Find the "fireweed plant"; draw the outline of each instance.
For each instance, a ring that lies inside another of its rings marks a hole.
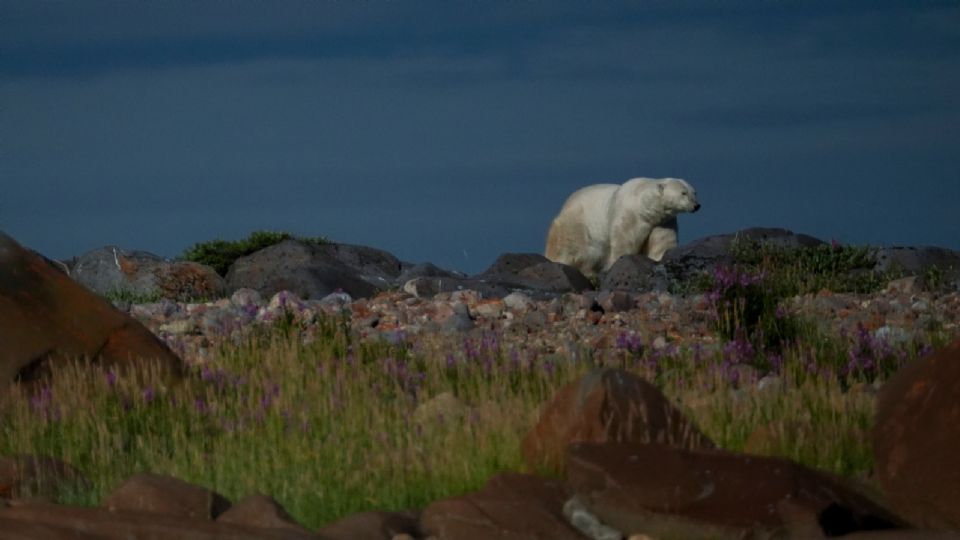
[[[477,489],[497,471],[524,470],[520,449],[522,438],[537,420],[542,406],[560,387],[598,366],[623,367],[652,381],[722,448],[788,457],[806,465],[854,478],[868,478],[873,466],[869,433],[873,420],[873,384],[951,338],[942,328],[923,329],[907,337],[860,328],[849,334],[832,334],[789,313],[778,271],[745,265],[717,270],[706,298],[714,304],[716,339],[654,341],[642,328],[623,328],[608,341],[595,343],[545,344],[513,330],[478,329],[467,334],[392,334],[379,338],[361,337],[345,317],[325,316],[307,322],[292,308],[268,326],[247,327],[242,339],[211,335],[212,353],[203,365],[193,366],[184,381],[171,383],[152,370],[105,371],[81,362],[57,365],[49,379],[0,395],[0,455],[33,454],[52,456],[74,465],[90,482],[61,492],[59,502],[94,505],[130,475],[145,471],[167,474],[216,490],[234,501],[256,491],[273,496],[298,520],[311,528],[359,511],[424,508],[429,502]],[[439,395],[450,393],[463,407],[430,408]]]

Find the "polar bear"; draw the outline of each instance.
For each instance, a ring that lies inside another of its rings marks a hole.
[[[655,261],[660,261],[665,252],[677,245],[677,214],[685,212],[696,212],[700,208],[694,188],[685,180],[673,178],[654,179],[646,178],[634,178],[622,184],[599,184],[585,187],[575,192],[569,197],[551,225],[546,242],[545,256],[552,261],[564,263],[579,269],[585,276],[593,276],[609,267],[624,254],[643,254]]]

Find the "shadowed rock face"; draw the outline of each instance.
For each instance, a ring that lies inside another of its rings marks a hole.
[[[266,528],[237,525],[175,515],[112,511],[100,508],[58,506],[43,504],[30,504],[0,509],[0,540],[52,540],[73,539],[108,540],[133,539],[224,540],[328,540],[319,535],[288,529]]]
[[[0,458],[0,499],[16,499],[36,497],[55,499],[64,491],[89,488],[89,480],[69,464],[49,457],[37,455],[13,455]]]
[[[31,381],[37,379],[50,367],[50,363],[70,359],[86,358],[103,366],[123,366],[134,360],[150,363],[171,374],[180,375],[183,370],[183,363],[171,350],[140,323],[114,308],[111,304],[58,270],[43,258],[17,244],[11,237],[0,232],[0,344],[0,381]]]
[[[913,362],[900,369],[882,388],[878,396],[873,440],[877,474],[893,508],[914,524],[932,528],[960,529],[960,339],[926,358]]]
[[[132,476],[118,487],[101,504],[112,511],[124,511],[157,514],[207,520],[214,519],[228,510],[231,504],[225,497],[211,490],[169,476],[149,473],[145,473]]]
[[[560,483],[528,475],[513,473],[502,473],[492,478],[481,490],[461,496],[442,500],[429,505],[423,512],[420,523],[423,533],[441,540],[582,540],[586,539],[565,521],[562,511],[565,495]]]
[[[639,377],[624,370],[607,368],[594,371],[563,387],[543,411],[539,421],[524,439],[522,449],[524,459],[528,467],[535,471],[538,467],[562,468],[567,445],[576,442],[605,442],[609,441],[658,442],[689,448],[713,448],[714,444],[683,416],[656,387]]]
[[[638,531],[658,537],[662,535],[679,538],[765,538],[769,537],[812,538],[843,535],[855,531],[893,529],[901,525],[899,519],[846,486],[840,479],[802,466],[781,458],[758,457],[715,450],[687,450],[656,444],[573,444],[568,453],[567,488],[578,495],[589,510],[605,523],[621,531]]]
[[[348,516],[326,525],[320,528],[317,533],[332,540],[378,540],[391,539],[399,535],[409,535],[409,537],[417,538],[421,537],[416,513],[376,511],[371,511]]]

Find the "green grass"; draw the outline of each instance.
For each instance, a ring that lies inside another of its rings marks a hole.
[[[895,369],[889,362],[876,372],[854,371],[839,376],[852,350],[864,356],[885,354],[909,362],[921,353],[921,345],[863,351],[862,336],[837,337],[808,333],[778,358],[751,358],[756,363],[780,364],[785,390],[760,392],[751,384],[731,380],[732,369],[744,363],[730,343],[714,352],[685,346],[663,354],[625,342],[592,353],[590,362],[574,363],[568,357],[505,344],[501,335],[488,334],[479,342],[451,336],[425,336],[412,343],[359,342],[343,320],[330,318],[311,328],[289,321],[237,345],[222,345],[208,365],[194,370],[184,384],[165,388],[155,373],[112,374],[77,365],[60,367],[49,385],[32,394],[15,387],[0,412],[0,455],[23,453],[50,455],[72,464],[92,480],[89,489],[65,495],[61,502],[94,505],[128,476],[143,471],[164,473],[215,489],[235,501],[255,491],[271,494],[301,522],[312,528],[342,516],[366,510],[422,508],[434,500],[476,489],[497,471],[523,469],[519,448],[523,436],[535,422],[540,407],[560,386],[599,364],[626,367],[652,380],[722,447],[741,451],[756,428],[763,426],[774,435],[752,448],[762,453],[786,456],[810,466],[854,477],[866,477],[873,466],[868,434],[872,419],[872,397],[856,388]],[[418,405],[443,392],[451,392],[471,408],[461,417],[419,422],[412,420]],[[939,344],[946,337],[933,335],[924,338]]]
[[[658,352],[625,334],[607,349],[579,350],[575,356],[553,354],[490,332],[479,340],[443,335],[420,336],[410,343],[363,342],[352,334],[345,319],[325,318],[313,326],[302,325],[294,316],[282,317],[273,328],[252,333],[246,342],[221,344],[207,366],[195,367],[184,384],[165,388],[157,374],[142,372],[119,375],[80,365],[61,366],[46,387],[30,389],[15,387],[0,406],[0,455],[24,453],[53,456],[74,465],[92,481],[90,487],[61,495],[61,502],[94,505],[131,474],[144,471],[164,473],[215,489],[235,501],[257,490],[275,497],[298,520],[311,528],[361,510],[422,508],[434,500],[477,489],[496,471],[523,470],[519,444],[557,388],[599,365],[625,367],[651,380],[722,448],[788,457],[809,466],[858,479],[869,478],[874,467],[869,434],[873,419],[872,385],[950,338],[941,327],[927,327],[915,342],[895,344],[878,339],[863,327],[851,335],[828,335],[819,324],[782,312],[786,298],[824,289],[855,292],[875,291],[884,277],[869,273],[869,251],[830,246],[787,251],[757,246],[735,249],[737,265],[705,275],[702,287],[714,303],[718,344],[707,348],[685,342]],[[242,243],[209,243],[191,248],[207,264],[228,259],[286,238],[283,233],[256,233]],[[418,422],[413,419],[419,405],[448,391],[469,407],[461,415]],[[760,391],[743,373],[777,373],[782,388]]]
[[[158,289],[149,293],[137,293],[127,289],[114,289],[103,295],[107,300],[113,302],[128,302],[131,304],[140,304],[157,302],[163,299],[163,295]]]
[[[186,249],[180,257],[184,260],[191,261],[211,266],[220,276],[225,276],[231,264],[237,259],[289,239],[294,239],[304,242],[315,244],[325,244],[330,242],[324,237],[303,237],[295,236],[285,232],[261,231],[254,231],[247,238],[235,241],[213,240],[196,244]]]
[[[869,293],[883,289],[890,280],[902,276],[896,272],[877,272],[873,270],[875,266],[874,248],[867,246],[831,245],[825,244],[812,247],[800,247],[788,248],[746,239],[736,239],[730,248],[736,265],[755,273],[762,272],[770,284],[775,284],[777,297],[786,297],[817,292],[826,289],[834,292]]]

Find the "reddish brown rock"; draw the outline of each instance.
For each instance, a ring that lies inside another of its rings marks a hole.
[[[420,523],[425,536],[434,536],[438,540],[582,540],[586,538],[570,526],[563,517],[562,509],[566,495],[559,483],[534,476],[514,473],[503,473],[494,477],[479,491],[433,503],[424,510]]]
[[[124,293],[134,296],[159,296],[175,300],[187,301],[192,299],[221,297],[225,294],[226,286],[225,280],[211,267],[190,261],[170,261],[149,252],[126,250],[117,246],[106,246],[83,254],[74,261],[69,273],[72,278],[89,289],[101,295]]]
[[[87,488],[89,481],[69,464],[49,457],[28,455],[0,456],[0,498],[11,499],[38,497],[54,500],[58,498],[62,491]]]
[[[895,530],[891,531],[876,531],[852,533],[852,534],[843,536],[844,540],[960,540],[960,533],[947,531],[917,530]]]
[[[106,509],[97,508],[45,505],[23,505],[15,507],[0,508],[0,540],[61,540],[65,539],[92,540],[249,540],[326,540],[319,535],[284,529],[268,529],[215,522],[174,515],[151,514],[136,512],[113,512]]]
[[[522,449],[524,460],[531,471],[543,467],[553,469],[562,468],[567,445],[574,442],[601,442],[612,441],[661,442],[685,448],[713,448],[714,444],[677,410],[656,387],[634,374],[618,369],[600,369],[564,386],[542,412],[538,422],[524,439]]]
[[[149,269],[155,282],[157,290],[163,297],[180,300],[186,300],[200,298],[210,299],[223,297],[226,293],[226,282],[212,267],[189,261],[173,261],[155,265]]]
[[[892,507],[906,518],[917,525],[931,528],[960,529],[960,402],[960,339],[926,358],[910,363],[898,371],[881,389],[876,402],[876,420],[873,437],[877,475]]]
[[[246,497],[232,506],[217,517],[216,521],[220,523],[228,523],[255,527],[290,530],[305,533],[310,533],[307,529],[295,521],[278,502],[268,496],[260,494],[254,494]]]
[[[323,537],[333,540],[390,540],[398,535],[405,534],[415,537],[421,536],[416,513],[371,511],[348,516],[322,527],[318,531]]]
[[[607,443],[603,444],[577,444],[570,447],[567,468],[567,486],[600,521],[619,530],[648,534],[655,537],[702,538],[737,538],[785,535],[796,538],[813,538],[846,534],[854,531],[892,529],[903,525],[901,520],[848,486],[839,478],[801,466],[785,459],[752,456],[715,450],[684,450],[660,444]]]
[[[214,519],[227,510],[231,503],[223,496],[211,490],[168,476],[149,473],[133,475],[104,499],[102,506],[112,511],[127,511],[142,512],[197,519]]]
[[[137,321],[116,309],[108,302],[74,281],[41,257],[19,245],[7,235],[0,233],[0,344],[0,381],[32,381],[43,375],[50,368],[50,363],[70,359],[87,358],[103,366],[129,365],[132,360],[143,361],[161,367],[163,371],[177,375],[183,374],[183,362],[163,343]]]

